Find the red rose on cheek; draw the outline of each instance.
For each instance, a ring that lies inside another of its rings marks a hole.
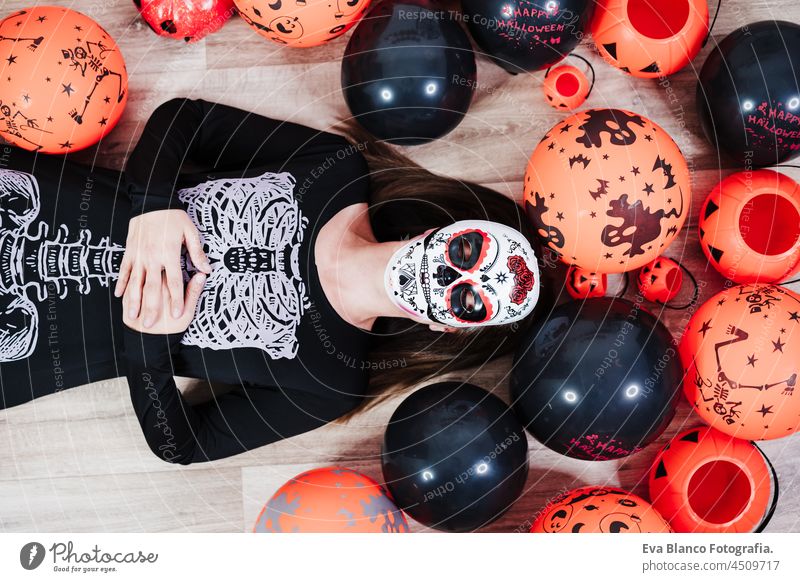
[[[515,287],[510,294],[511,301],[516,304],[522,304],[526,297],[528,292],[523,290],[519,287]]]
[[[512,302],[516,304],[522,304],[535,283],[533,274],[522,257],[517,255],[513,255],[508,258],[507,265],[509,269],[514,275],[514,287],[509,295]]]

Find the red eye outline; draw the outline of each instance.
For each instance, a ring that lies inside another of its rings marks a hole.
[[[477,325],[493,319],[494,315],[494,310],[493,305],[486,294],[481,289],[477,282],[469,279],[458,281],[459,286],[460,285],[470,284],[477,292],[481,299],[486,310],[486,317],[479,321],[463,319],[457,316],[452,309],[452,299],[451,297],[453,290],[457,285],[452,285],[447,291],[445,297],[446,305],[450,314],[459,322],[471,325]]]
[[[457,268],[462,271],[469,273],[474,273],[482,264],[488,253],[491,241],[489,234],[482,230],[473,228],[463,230],[452,234],[445,244],[445,258],[449,265]],[[471,269],[465,269],[458,267],[449,255],[449,251],[450,245],[455,238],[470,233],[480,233],[483,239],[483,243],[481,247],[481,251],[474,265]]]

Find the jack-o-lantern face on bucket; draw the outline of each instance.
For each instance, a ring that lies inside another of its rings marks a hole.
[[[726,435],[710,427],[689,429],[675,436],[658,453],[649,472],[649,495],[653,505],[670,524],[675,531],[681,533],[747,533],[758,531],[765,523],[771,501],[776,501],[778,483],[772,481],[773,475],[766,458],[752,442]]]
[[[776,283],[795,276],[800,270],[800,185],[790,177],[771,170],[763,169],[735,173],[722,180],[709,194],[701,208],[698,227],[701,247],[709,261],[724,277],[739,283]]]
[[[670,526],[645,500],[621,489],[606,487],[583,487],[565,493],[556,497],[546,511],[542,512],[529,530],[533,533],[644,533],[671,532]]]
[[[679,264],[667,257],[660,257],[640,269],[638,281],[639,289],[643,297],[649,301],[665,304],[673,299],[679,294],[683,279],[683,273]]]
[[[543,91],[548,103],[553,107],[560,110],[574,110],[579,108],[585,101],[591,89],[591,85],[585,74],[576,67],[571,65],[560,65],[547,73],[543,83]]]
[[[414,318],[454,327],[470,327],[480,325],[499,325],[519,320],[529,314],[538,300],[539,290],[539,277],[537,261],[531,246],[521,233],[501,224],[484,221],[462,221],[430,232],[411,241],[399,249],[388,263],[385,278],[387,292],[394,303]]]
[[[699,52],[708,33],[709,16],[707,0],[598,0],[591,26],[592,36],[599,52],[610,64],[635,77],[653,78],[671,75],[686,66]]]
[[[594,109],[576,113],[554,126],[542,139],[531,156],[524,178],[526,212],[538,235],[565,262],[595,273],[619,273],[639,268],[656,258],[676,236],[686,219],[691,198],[689,171],[685,160],[678,147],[664,130],[644,117],[630,112],[612,109]]]
[[[572,298],[577,299],[587,299],[605,296],[608,286],[608,277],[604,274],[592,273],[571,265],[567,272],[566,287],[567,291]]]

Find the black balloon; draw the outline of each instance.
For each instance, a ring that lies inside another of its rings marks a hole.
[[[473,385],[454,382],[444,382],[422,388],[405,399],[394,413],[385,433],[382,451],[383,477],[397,505],[423,525],[447,531],[472,531],[493,521],[505,512],[522,492],[528,472],[528,447],[524,429],[509,407],[497,397]]]
[[[554,309],[551,315],[532,330],[516,354],[511,383],[512,400],[515,412],[536,439],[558,453],[583,460],[604,460],[620,458],[636,452],[659,436],[671,421],[679,398],[682,374],[682,367],[670,333],[664,325],[638,305],[624,299],[599,298],[578,302],[569,302]]]
[[[710,142],[727,153],[743,166],[764,166],[776,164],[794,157],[800,152],[800,89],[797,82],[800,77],[800,26],[789,22],[769,20],[755,23],[738,29],[727,36],[708,57],[701,71],[696,94],[698,110],[704,131]]]
[[[476,63],[469,39],[457,22],[440,11],[434,11],[422,0],[403,0],[399,2],[383,2],[373,6],[356,28],[348,43],[342,63],[341,81],[345,99],[352,113],[365,128],[378,138],[405,145],[424,143],[445,135],[459,124],[468,110],[476,82]]]
[[[462,0],[462,10],[470,32],[477,45],[500,66],[513,73],[528,72],[547,68],[567,56],[580,41],[593,9],[595,0]]]

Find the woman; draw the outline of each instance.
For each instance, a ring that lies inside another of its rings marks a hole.
[[[5,312],[0,338],[3,404],[7,407],[77,384],[127,374],[133,405],[151,450],[163,460],[183,464],[222,458],[316,428],[364,405],[370,376],[378,398],[433,375],[479,364],[512,348],[512,337],[538,300],[538,270],[531,245],[516,229],[524,224],[516,204],[492,191],[429,174],[380,144],[358,145],[334,135],[207,102],[175,99],[154,111],[122,175],[11,149],[3,166],[0,259]],[[175,386],[175,374],[236,387],[210,402],[190,407]],[[122,309],[106,287],[119,274],[114,294],[122,297]],[[114,193],[124,188],[130,201]],[[372,185],[365,157],[372,163]]]

